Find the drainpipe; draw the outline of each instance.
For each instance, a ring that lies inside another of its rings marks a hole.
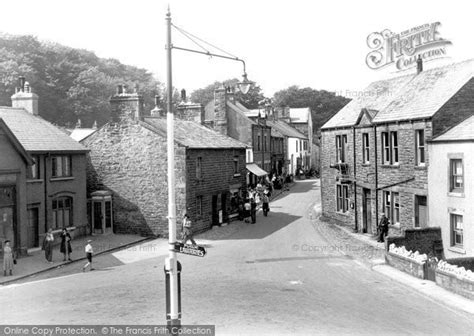
[[[358,233],[358,216],[357,197],[357,193],[356,172],[356,140],[355,127],[352,127],[353,131],[353,175],[354,179],[353,183],[354,193],[354,206],[355,224],[354,231]]]
[[[48,230],[48,226],[47,228],[48,222],[48,213],[47,196],[48,192],[47,191],[47,157],[51,156],[50,155],[50,153],[48,153],[44,155],[44,167],[43,171],[44,179],[44,214],[45,224],[44,222],[45,228],[45,234]]]
[[[374,127],[374,140],[375,168],[375,198],[376,218],[375,225],[377,226],[379,221],[378,214],[379,216],[378,199],[378,157],[377,152],[378,154],[377,137],[377,128],[375,124]]]

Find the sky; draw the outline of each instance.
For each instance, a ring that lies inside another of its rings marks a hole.
[[[474,58],[471,21],[473,7],[469,1],[361,1],[339,0],[328,1],[302,0],[283,1],[251,0],[134,0],[84,0],[80,1],[60,0],[33,0],[5,1],[0,3],[3,14],[0,23],[0,31],[8,34],[33,35],[42,40],[51,41],[72,47],[90,50],[100,57],[117,59],[123,63],[147,69],[161,81],[166,83],[166,13],[169,5],[173,24],[235,56],[245,60],[249,79],[257,83],[267,97],[292,85],[332,91],[351,98],[371,82],[411,71],[400,72],[393,66],[375,70],[368,68],[365,57],[371,50],[366,43],[369,34],[387,29],[397,33],[428,23],[440,22],[439,36],[452,42],[443,59],[425,64],[425,68]],[[180,90],[184,88],[188,93],[217,81],[242,77],[242,63],[173,49],[172,54],[172,67],[173,85]],[[172,29],[172,42],[174,46],[202,50],[178,31]],[[212,52],[223,53],[215,49],[207,48]]]

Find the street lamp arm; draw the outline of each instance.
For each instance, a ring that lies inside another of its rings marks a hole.
[[[174,46],[171,46],[172,49],[176,49],[185,51],[190,52],[211,56],[227,59],[231,60],[238,61],[242,62],[244,70],[244,75],[246,72],[246,66],[245,61],[237,57],[233,57],[217,54],[212,53],[208,51],[202,51],[185,48],[179,47],[172,45]]]

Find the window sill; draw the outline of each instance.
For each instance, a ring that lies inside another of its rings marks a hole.
[[[466,253],[465,249],[461,248],[462,247],[450,246],[452,247],[448,247],[448,250],[455,253],[462,254],[466,254]]]
[[[336,211],[336,213],[341,215],[348,216],[349,216],[350,212],[349,214],[349,211],[341,212],[343,211]]]
[[[74,180],[75,178],[71,176],[69,177],[58,177],[50,178],[51,183],[52,182],[59,181],[67,181]]]
[[[371,165],[369,161],[369,163],[365,162],[367,163],[362,163],[362,165],[360,166],[365,167],[370,167]]]
[[[25,182],[30,183],[42,183],[43,181],[43,179],[27,179],[27,181]]]
[[[394,164],[382,164],[381,167],[382,168],[388,169],[391,168],[399,169],[400,167],[400,165],[398,164],[392,165]]]
[[[241,177],[241,174],[239,173],[235,174],[233,174],[233,177]]]
[[[417,165],[419,166],[415,166],[414,169],[417,170],[427,170],[427,167],[425,165],[421,166]]]
[[[464,192],[449,192],[447,193],[448,197],[464,198],[465,196]]]

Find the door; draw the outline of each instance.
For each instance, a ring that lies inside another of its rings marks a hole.
[[[93,201],[93,211],[94,231],[97,233],[103,233],[102,230],[102,221],[103,217],[102,210],[102,202],[97,202]]]
[[[363,217],[363,232],[366,233],[371,233],[372,235],[372,223],[371,218],[372,220],[371,209],[371,193],[370,189],[363,188],[363,212],[362,210]]]
[[[219,215],[217,206],[218,202],[218,195],[212,195],[212,202],[211,207],[212,205],[211,212],[211,224],[212,226],[217,225],[219,225]]]
[[[425,196],[417,196],[419,195],[415,196],[415,227],[426,227],[427,225],[427,197]]]
[[[112,232],[112,201],[106,200],[105,203],[105,228],[107,232]]]
[[[28,243],[27,247],[30,248],[39,247],[39,227],[38,212],[38,208],[31,208],[29,209],[28,210]]]
[[[227,193],[222,193],[221,196],[221,205],[222,219],[219,220],[220,224],[229,222],[228,221],[227,206]]]
[[[15,245],[14,235],[13,220],[13,207],[0,207],[0,242],[4,242],[5,240],[9,240],[12,247]],[[4,247],[3,246],[3,244],[0,244],[0,246]]]

